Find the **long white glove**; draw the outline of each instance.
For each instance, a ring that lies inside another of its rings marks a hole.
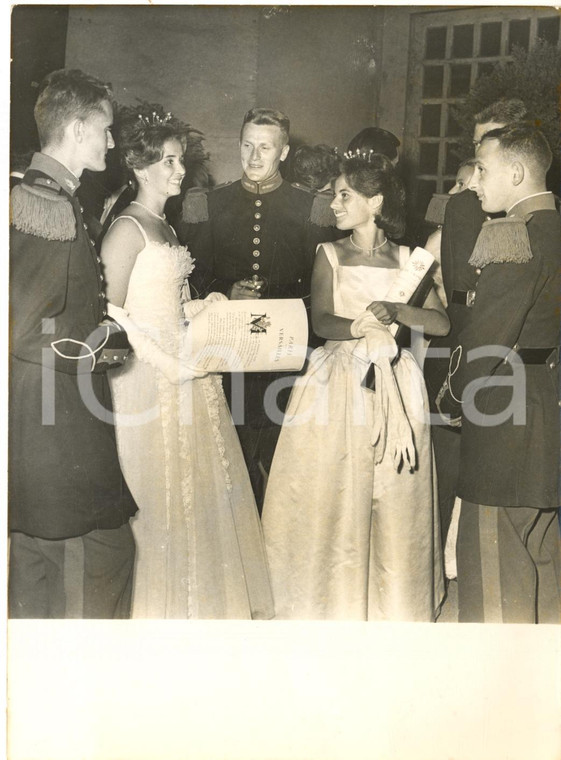
[[[351,333],[355,338],[364,337],[366,352],[375,369],[375,393],[376,397],[374,413],[375,417],[371,438],[371,442],[375,449],[375,463],[381,462],[387,449],[392,457],[394,468],[398,471],[403,463],[412,471],[416,464],[416,451],[411,428],[404,409],[402,400],[392,366],[392,362],[399,350],[389,330],[378,321],[371,312],[365,311],[351,324]]]
[[[186,381],[202,377],[208,374],[191,366],[180,356],[175,356],[163,350],[150,335],[133,321],[125,310],[108,302],[107,307],[108,315],[121,325],[126,331],[128,339],[137,357],[162,372],[169,381],[174,384],[180,384]]]
[[[213,292],[203,299],[194,299],[186,302],[183,307],[185,316],[188,320],[192,320],[198,313],[204,309],[206,305],[212,303],[220,301],[226,301],[228,300],[227,296],[219,292]]]

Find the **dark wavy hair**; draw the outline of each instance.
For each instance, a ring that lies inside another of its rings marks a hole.
[[[187,138],[185,126],[171,117],[168,121],[158,121],[159,117],[149,116],[137,113],[132,113],[124,117],[119,123],[115,141],[121,154],[123,164],[127,171],[129,182],[137,189],[138,184],[133,171],[143,169],[161,160],[164,153],[164,146],[167,141],[175,139],[181,143],[183,151],[185,151]]]
[[[403,185],[390,159],[381,154],[372,154],[368,160],[360,158],[350,158],[343,163],[342,173],[351,188],[368,199],[379,194],[383,196],[383,202],[380,212],[374,216],[374,220],[378,227],[384,230],[389,237],[394,239],[399,238],[405,233],[405,193]]]
[[[350,142],[347,149],[351,153],[380,153],[392,160],[396,159],[398,155],[399,139],[392,133],[378,127],[367,127],[359,132]]]
[[[340,160],[333,148],[324,144],[312,145],[302,145],[295,152],[291,162],[292,180],[301,183],[315,190],[319,190],[340,174]]]

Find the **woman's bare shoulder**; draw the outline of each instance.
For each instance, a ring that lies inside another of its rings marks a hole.
[[[116,217],[105,235],[102,245],[102,257],[120,252],[126,254],[137,253],[144,247],[145,243],[144,237],[139,226],[139,222],[133,211],[129,214],[129,207]]]
[[[344,238],[332,242],[320,244],[318,250],[322,249],[327,258],[331,258],[328,251],[332,251],[338,263],[342,263],[349,254],[348,238]]]

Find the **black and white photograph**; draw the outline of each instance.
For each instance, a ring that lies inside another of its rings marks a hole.
[[[172,3],[23,4],[6,9],[5,123],[7,167],[4,324],[6,423],[6,756],[12,760],[557,760],[561,757],[561,436],[561,12],[551,5],[186,4]]]

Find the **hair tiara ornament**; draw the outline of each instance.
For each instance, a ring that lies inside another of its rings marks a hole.
[[[343,154],[344,158],[348,160],[353,159],[360,159],[370,163],[371,159],[375,152],[372,148],[368,151],[362,151],[358,148],[353,151],[345,151]]]
[[[153,127],[169,123],[173,118],[171,112],[167,112],[162,118],[156,111],[152,111],[152,112],[149,116],[142,114],[138,114],[138,120],[145,126],[149,126]]]

